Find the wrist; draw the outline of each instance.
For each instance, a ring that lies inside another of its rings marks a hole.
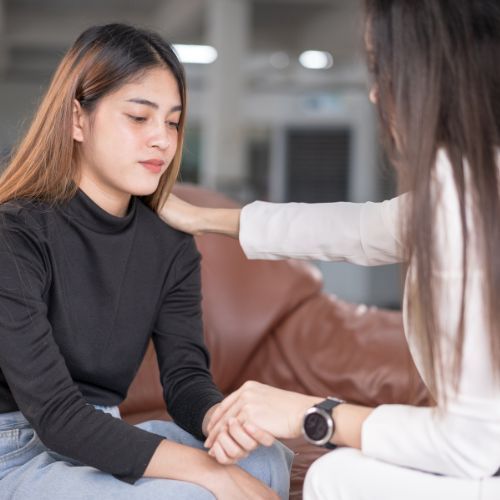
[[[190,207],[191,211],[190,218],[189,217],[190,223],[190,228],[189,232],[194,235],[200,235],[207,232],[206,225],[205,216],[208,209],[195,206]]]
[[[207,455],[207,466],[203,468],[200,472],[199,481],[200,485],[211,491],[216,497],[221,483],[224,479],[225,475],[224,467],[218,463],[213,459]]]
[[[207,410],[203,419],[202,426],[202,432],[204,436],[208,436],[208,426],[213,415],[213,414],[217,408],[220,404],[221,403],[217,403],[211,407]]]
[[[340,430],[338,430],[342,428],[341,420],[342,421],[343,406],[345,407],[345,405],[338,405],[332,411],[332,417],[335,423],[335,430],[332,436],[331,442],[338,446],[345,446],[345,442],[343,444]]]
[[[323,397],[311,396],[304,396],[303,402],[298,409],[295,415],[293,426],[292,437],[296,438],[302,436],[302,428],[305,415],[308,409],[319,403],[325,399]]]
[[[362,428],[365,421],[374,409],[372,408],[345,403],[335,408],[333,414],[336,424],[335,431],[332,437],[332,442],[339,446],[346,446],[354,448],[361,449],[361,442]]]
[[[240,209],[221,209],[214,208],[212,209],[205,209],[201,217],[202,225],[201,231],[208,233],[218,233],[238,239],[239,235]]]
[[[305,439],[312,444],[332,449],[339,444],[334,438],[338,423],[336,419],[337,409],[346,404],[343,400],[330,396],[318,402],[308,408],[304,415],[302,423],[302,432]]]
[[[204,486],[218,498],[228,489],[229,485],[228,483],[233,482],[234,480],[231,474],[235,468],[240,468],[235,465],[224,465],[220,464],[214,460],[210,459],[213,463],[213,467],[202,481],[206,484]]]

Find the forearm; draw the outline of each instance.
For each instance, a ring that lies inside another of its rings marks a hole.
[[[345,403],[337,406],[333,411],[333,416],[335,423],[335,431],[331,441],[335,444],[341,446],[346,446],[354,448],[361,449],[361,441],[362,427],[364,422],[372,412],[373,408],[349,404]]]
[[[239,235],[239,229],[241,209],[204,209],[200,218],[200,232],[205,233],[214,233],[223,234],[238,239]]]
[[[144,473],[144,477],[171,479],[185,481],[197,484],[208,489],[214,493],[216,486],[216,482],[223,472],[223,467],[213,460],[205,451],[193,448],[171,441],[163,440],[157,448],[150,461]]]

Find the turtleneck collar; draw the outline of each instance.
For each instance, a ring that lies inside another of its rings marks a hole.
[[[81,224],[94,231],[102,233],[115,233],[124,231],[131,223],[135,218],[137,199],[132,195],[126,215],[122,217],[115,216],[104,210],[98,205],[86,194],[82,190],[78,188],[76,194],[68,203],[64,205],[63,212],[73,220]]]

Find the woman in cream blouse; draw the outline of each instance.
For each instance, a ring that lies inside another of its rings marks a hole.
[[[291,258],[346,261],[363,266],[404,262],[406,271],[403,313],[405,333],[417,367],[437,403],[427,408],[391,404],[372,408],[333,402],[331,444],[341,447],[323,456],[309,469],[304,488],[305,499],[500,499],[500,390],[500,198],[499,194],[500,140],[500,5],[497,0],[419,0],[366,0],[366,40],[367,60],[374,80],[370,95],[379,113],[384,142],[398,174],[401,196],[382,203],[278,204],[255,202],[239,210],[199,209],[171,196],[161,214],[166,221],[190,233],[217,232],[238,238],[248,258],[268,259]],[[226,399],[214,415],[206,444],[219,462],[233,461],[258,445],[255,428],[277,438],[299,436],[306,411],[330,395],[307,396],[249,382]]]

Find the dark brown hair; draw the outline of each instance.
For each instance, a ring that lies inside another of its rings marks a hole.
[[[415,271],[415,283],[409,282],[409,313],[414,335],[422,350],[424,365],[430,388],[435,397],[444,396],[439,389],[442,381],[451,375],[443,373],[442,332],[438,325],[436,295],[432,277],[436,262],[435,235],[446,228],[436,228],[436,197],[432,195],[431,181],[438,151],[444,149],[449,157],[459,201],[463,241],[457,242],[463,253],[462,306],[454,352],[452,381],[456,390],[461,372],[464,337],[465,285],[467,281],[468,241],[472,236],[481,246],[481,267],[484,271],[484,303],[488,312],[491,356],[496,375],[500,374],[500,210],[498,166],[496,160],[499,145],[500,115],[500,3],[496,0],[365,0],[366,14],[367,52],[377,94],[377,104],[386,148],[397,169],[400,191],[411,191],[410,206],[402,224],[407,260]],[[468,221],[465,206],[466,192],[473,202],[472,220]],[[465,161],[469,166],[470,182],[466,182]],[[467,232],[474,224],[474,236]]]
[[[146,71],[155,67],[163,67],[171,71],[177,82],[182,105],[176,154],[154,193],[143,198],[153,210],[158,210],[168,195],[177,177],[180,166],[186,108],[186,95],[184,69],[172,49],[158,34],[121,24],[108,25],[91,27],[81,34],[62,60],[26,134],[11,159],[0,179],[0,204],[15,198],[39,199],[50,202],[64,201],[74,196],[77,188],[75,181],[78,177],[77,164],[78,146],[72,138],[72,112],[74,100],[78,100],[85,111],[91,113],[100,99],[121,86],[139,77]]]

